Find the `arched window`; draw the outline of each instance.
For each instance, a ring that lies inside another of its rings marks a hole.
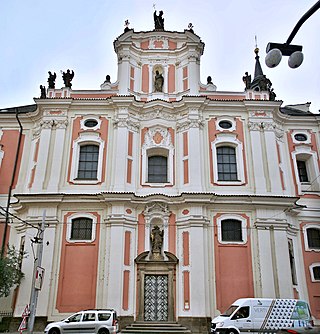
[[[227,219],[221,221],[221,237],[222,241],[229,242],[241,242],[243,241],[242,230],[242,222],[234,219]]]
[[[237,165],[236,152],[235,148],[228,146],[220,146],[216,148],[217,152],[217,157],[218,177],[218,181],[236,181],[238,180],[237,169]]]
[[[151,183],[164,183],[168,182],[167,173],[167,157],[163,156],[156,155],[154,156],[149,156],[148,159],[148,182]]]
[[[98,165],[99,155],[99,146],[95,145],[82,145],[80,148],[79,160],[78,171],[77,179],[92,180],[96,180],[97,178]]]
[[[92,219],[88,218],[76,218],[72,220],[72,222],[70,240],[91,240],[92,238],[92,231],[93,223]]]

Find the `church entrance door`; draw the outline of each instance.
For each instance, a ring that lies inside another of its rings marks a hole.
[[[168,275],[148,275],[148,274],[144,276],[144,321],[168,321]]]

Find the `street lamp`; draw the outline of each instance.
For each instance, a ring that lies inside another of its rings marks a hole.
[[[265,61],[267,66],[272,68],[277,66],[280,62],[283,56],[289,56],[288,65],[292,68],[296,68],[300,66],[303,61],[302,45],[289,45],[302,25],[306,20],[320,8],[320,0],[319,0],[303,15],[294,28],[287,40],[285,44],[275,43],[268,43],[266,50],[267,54]]]

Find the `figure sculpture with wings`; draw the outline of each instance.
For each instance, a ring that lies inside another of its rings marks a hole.
[[[56,74],[55,71],[53,75],[49,70],[48,75],[49,73],[49,77],[47,81],[48,83],[48,88],[50,88],[54,89],[55,87]]]
[[[67,71],[68,72],[63,72],[63,73],[62,77],[65,85],[65,87],[69,88],[73,87],[72,86],[71,82],[74,76],[74,71],[70,72],[69,68]]]

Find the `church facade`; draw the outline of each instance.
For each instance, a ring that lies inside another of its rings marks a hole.
[[[113,83],[108,75],[98,90],[76,90],[72,88],[73,71],[64,73],[64,88],[55,88],[56,77],[50,73],[49,86],[32,105],[2,110],[0,114],[0,177],[1,233],[3,241],[27,252],[28,256],[22,259],[21,266],[25,276],[21,284],[9,297],[1,299],[0,312],[12,312],[14,317],[20,317],[30,298],[36,236],[43,240],[42,265],[44,276],[38,299],[36,317],[51,321],[59,320],[76,311],[93,308],[114,308],[118,313],[121,328],[135,321],[179,322],[197,333],[207,333],[210,319],[222,312],[235,300],[243,297],[299,298],[309,302],[315,322],[320,322],[320,135],[320,116],[310,113],[307,104],[282,107],[282,101],[277,101],[270,82],[263,74],[257,49],[254,77],[244,76],[245,90],[240,92],[219,92],[209,76],[205,85],[200,79],[200,61],[205,45],[191,28],[182,32],[166,31],[160,22],[153,31],[137,32],[128,28],[113,42],[118,61],[118,78]],[[45,230],[37,234],[43,216],[45,214]],[[8,195],[11,204],[6,218]]]

